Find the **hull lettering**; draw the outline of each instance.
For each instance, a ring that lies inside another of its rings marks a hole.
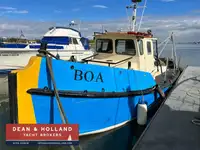
[[[80,70],[75,70],[74,80],[79,81],[84,80],[88,82],[102,82],[103,84],[103,77],[101,73],[98,73],[97,75],[92,72],[93,71],[88,71],[84,72]]]

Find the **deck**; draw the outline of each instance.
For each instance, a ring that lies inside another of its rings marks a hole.
[[[196,116],[200,117],[200,67],[194,67],[190,66],[185,69],[180,78],[175,88],[153,118],[151,122],[145,130],[135,145],[132,150],[190,150],[200,150],[200,126],[193,124],[191,120]]]

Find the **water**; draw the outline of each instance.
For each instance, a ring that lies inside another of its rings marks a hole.
[[[144,128],[145,127],[139,127],[134,121],[129,124],[123,127],[118,130],[116,130],[96,136],[92,136],[85,138],[81,138],[81,144],[83,149],[90,150],[94,150],[92,149],[99,150],[103,149],[106,150],[114,149],[117,150],[131,150],[131,148],[137,139],[140,135]],[[177,55],[179,59],[180,57],[180,66],[182,67],[186,67],[187,65],[194,66],[200,66],[200,45],[189,45],[183,44],[181,45],[177,45]],[[5,100],[6,98],[4,97],[0,97],[0,126],[0,150],[3,150],[22,149],[22,147],[9,147],[5,145],[5,124],[9,122],[9,117],[8,104]],[[171,57],[171,46],[173,45],[168,45],[162,56],[166,56]],[[57,150],[64,149],[70,149],[66,147],[60,147],[56,148],[52,148]],[[35,150],[39,148],[35,147],[31,147],[33,148],[28,148],[28,150],[33,149]],[[48,149],[44,147],[42,148],[39,149]]]
[[[177,56],[179,60],[180,57],[180,66],[182,67],[186,67],[187,65],[192,66],[200,66],[200,59],[199,61],[200,55],[200,45],[184,44],[180,44],[178,45],[177,43],[176,47],[177,51]],[[170,43],[168,46],[167,44],[166,50],[164,50],[162,55],[160,56],[171,57],[171,52],[172,46]]]

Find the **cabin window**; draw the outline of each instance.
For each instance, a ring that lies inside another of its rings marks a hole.
[[[149,55],[150,55],[152,51],[151,46],[151,42],[148,41],[147,44],[147,51]]]
[[[108,53],[112,53],[113,51],[113,43],[111,39],[98,39],[96,42],[96,50],[97,52]]]
[[[140,40],[138,42],[139,52],[140,50],[140,55],[143,55],[144,53],[143,46],[143,42],[144,41]]]
[[[74,44],[72,42],[72,38],[69,38],[69,44]]]
[[[90,49],[89,42],[90,41],[86,38],[82,37],[80,40],[85,49]]]
[[[68,46],[70,38],[66,37],[43,37],[41,41],[41,42],[45,42],[49,44],[63,44],[63,45],[67,44]]]
[[[73,38],[73,44],[78,44],[78,42],[76,38]]]
[[[127,40],[123,39],[119,39],[121,40],[116,40],[115,44],[116,46],[116,52],[117,54],[132,55],[136,55],[136,50],[134,41],[130,39],[125,39]]]

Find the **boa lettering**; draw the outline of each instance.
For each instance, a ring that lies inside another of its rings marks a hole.
[[[102,82],[103,84],[103,78],[101,73],[98,73],[98,75],[95,75],[92,71],[88,71],[84,72],[80,70],[75,70],[75,73],[74,80],[79,81],[84,80],[88,82]]]

